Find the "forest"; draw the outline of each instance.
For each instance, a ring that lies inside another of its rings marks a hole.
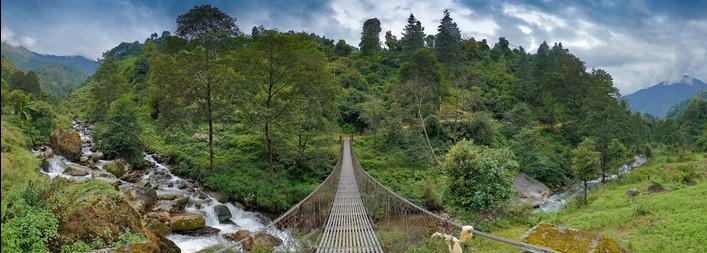
[[[373,18],[363,22],[360,42],[336,41],[316,34],[262,27],[241,30],[235,18],[210,5],[201,5],[176,18],[177,31],[156,33],[142,42],[123,43],[104,53],[94,74],[67,95],[58,96],[47,90],[34,72],[23,73],[2,57],[2,252],[63,252],[98,249],[152,237],[130,229],[116,229],[109,220],[120,208],[93,209],[96,200],[114,198],[118,191],[103,183],[72,184],[62,180],[50,181],[39,173],[42,160],[34,157],[29,150],[49,143],[51,133],[60,128],[70,128],[74,119],[95,124],[94,139],[107,158],[123,158],[135,168],[143,167],[144,152],[161,154],[177,175],[194,180],[215,191],[221,191],[246,208],[277,216],[305,197],[327,177],[339,156],[339,136],[354,136],[353,148],[363,168],[384,184],[420,206],[452,216],[485,231],[504,231],[546,219],[560,223],[563,215],[531,215],[532,206],[517,204],[512,189],[514,175],[522,172],[558,192],[578,182],[585,184],[585,191],[569,209],[579,212],[592,207],[596,196],[586,190],[587,181],[614,174],[638,155],[664,163],[686,163],[676,170],[686,176],[669,184],[698,183],[705,179],[704,154],[707,150],[707,99],[694,99],[673,109],[670,117],[657,118],[631,111],[614,84],[611,74],[601,69],[587,69],[585,63],[559,42],[543,43],[536,49],[526,49],[500,37],[496,42],[463,37],[448,10],[441,14],[440,24],[423,24],[410,14],[403,34],[383,33],[379,19]],[[72,214],[103,211],[92,224],[109,223],[101,236],[70,231],[78,225]],[[660,177],[630,178],[625,180],[660,181]],[[90,198],[77,198],[91,190]]]

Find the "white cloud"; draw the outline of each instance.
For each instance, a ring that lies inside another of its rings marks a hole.
[[[1,41],[9,44],[13,46],[22,46],[28,48],[29,48],[35,45],[36,41],[34,38],[27,36],[17,34],[12,30],[9,27],[3,26],[0,33],[1,35]]]
[[[551,32],[557,28],[566,27],[568,22],[564,19],[557,16],[535,10],[531,10],[522,6],[510,5],[503,5],[503,13],[517,18],[524,21],[529,24],[534,25],[543,29],[549,32]]]

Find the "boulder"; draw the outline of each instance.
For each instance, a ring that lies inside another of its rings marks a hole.
[[[158,152],[155,152],[152,156],[156,162],[161,163],[166,163],[169,161],[169,157],[167,154]]]
[[[251,235],[251,233],[249,230],[245,229],[241,230],[240,230],[234,233],[230,233],[224,234],[224,238],[228,240],[235,241],[239,241]]]
[[[91,170],[87,167],[82,166],[78,165],[72,164],[66,170],[65,169],[63,173],[67,175],[81,177],[89,175]]]
[[[131,170],[119,177],[121,179],[131,183],[136,183],[142,180],[143,172],[144,171],[138,170]]]
[[[42,154],[44,158],[53,158],[54,156],[54,152],[51,150],[47,150],[42,153]]]
[[[601,235],[595,233],[577,230],[569,228],[565,228],[546,223],[540,223],[528,231],[521,237],[521,241],[527,243],[549,248],[563,252],[568,252],[587,253],[591,252],[598,253],[622,253],[627,251],[619,246],[617,243]]]
[[[50,144],[53,149],[56,153],[61,155],[73,162],[78,162],[81,156],[82,151],[81,140],[80,136],[78,132],[72,129],[59,129],[51,133],[50,138]]]
[[[629,189],[626,191],[626,195],[631,196],[635,196],[639,194],[639,192],[637,188],[631,188],[633,189]]]
[[[100,152],[95,152],[90,155],[90,158],[95,162],[99,161],[99,160],[104,158],[104,153]]]
[[[195,230],[181,231],[176,231],[176,233],[184,235],[195,236],[208,236],[217,235],[220,231],[220,229],[215,228],[206,226],[205,227],[196,229]]]
[[[172,194],[167,194],[165,195],[161,195],[157,197],[161,200],[175,200],[177,196],[178,195]]]
[[[131,171],[131,165],[126,160],[122,159],[116,159],[116,160],[108,162],[103,165],[103,169],[109,172],[117,177],[121,177],[122,176],[126,173]]]
[[[269,248],[273,248],[282,245],[283,241],[280,239],[271,235],[264,233],[260,233],[253,235],[252,239],[248,239],[243,242],[243,248],[247,251],[251,251],[257,246]]]
[[[218,201],[222,203],[224,203],[228,201],[229,197],[225,192],[221,191],[207,191],[209,195],[216,199]]]
[[[223,222],[231,218],[233,216],[227,206],[223,205],[218,205],[214,206],[214,211],[217,215],[219,222]]]
[[[148,218],[146,222],[146,227],[154,233],[163,236],[165,236],[172,232],[172,228],[166,225],[162,222],[156,219],[152,218]]]
[[[200,141],[207,142],[209,141],[209,136],[208,134],[200,133],[194,133],[192,137]]]
[[[142,213],[145,213],[147,209],[156,203],[157,199],[157,195],[155,190],[150,188],[140,187],[130,184],[124,184],[119,187],[119,191],[123,193],[126,197],[126,198],[136,209]]]
[[[549,188],[542,183],[534,179],[523,173],[519,173],[516,177],[513,185],[515,190],[522,196],[526,198],[539,199],[547,197],[551,194]]]
[[[86,155],[81,155],[80,160],[79,158],[80,163],[84,164],[89,161],[90,158]]]
[[[91,178],[83,177],[71,177],[67,179],[70,183],[75,184],[81,184],[86,183],[92,181],[92,179]]]
[[[171,217],[170,221],[170,225],[173,231],[185,231],[194,230],[205,227],[205,221],[204,217],[198,214],[178,214]]]

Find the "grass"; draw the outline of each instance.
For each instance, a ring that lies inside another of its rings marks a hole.
[[[704,153],[693,154],[692,161],[680,162],[667,162],[673,159],[663,156],[659,157],[619,179],[611,182],[590,193],[587,206],[579,207],[571,203],[557,214],[540,214],[530,218],[531,223],[543,221],[566,227],[599,233],[615,241],[623,247],[634,252],[707,252],[707,221],[704,217],[707,210],[707,184],[704,179],[707,172],[707,160]],[[514,251],[513,247],[483,239],[477,238],[466,244],[468,248],[484,252],[505,252]],[[518,239],[531,227],[526,225],[515,225],[510,228],[494,231],[494,235],[505,238]],[[691,178],[693,186],[688,186],[681,175],[691,172],[690,168],[696,169],[695,178]],[[661,184],[668,191],[660,192],[651,192],[646,190],[650,185]],[[636,187],[640,191],[639,195],[632,197],[627,196],[625,191]]]

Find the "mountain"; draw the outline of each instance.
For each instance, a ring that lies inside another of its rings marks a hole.
[[[664,117],[671,107],[678,104],[683,101],[689,99],[698,92],[707,88],[707,84],[706,84],[700,80],[687,76],[683,76],[679,82],[675,83],[662,82],[656,85],[638,91],[632,94],[622,97],[628,100],[630,108],[634,111],[645,113],[658,117]]]
[[[82,84],[88,76],[94,73],[98,66],[97,62],[92,61],[80,56],[64,56],[44,55],[33,52],[23,47],[16,47],[3,42],[1,48],[2,56],[8,61],[24,72],[33,71],[38,75],[41,83],[47,91],[55,95],[60,96],[65,94]]]
[[[707,100],[707,89],[700,91],[693,96],[689,99],[684,100],[678,104],[674,106],[669,109],[665,117],[676,118],[683,113],[683,112],[687,107],[691,101],[700,100]]]

